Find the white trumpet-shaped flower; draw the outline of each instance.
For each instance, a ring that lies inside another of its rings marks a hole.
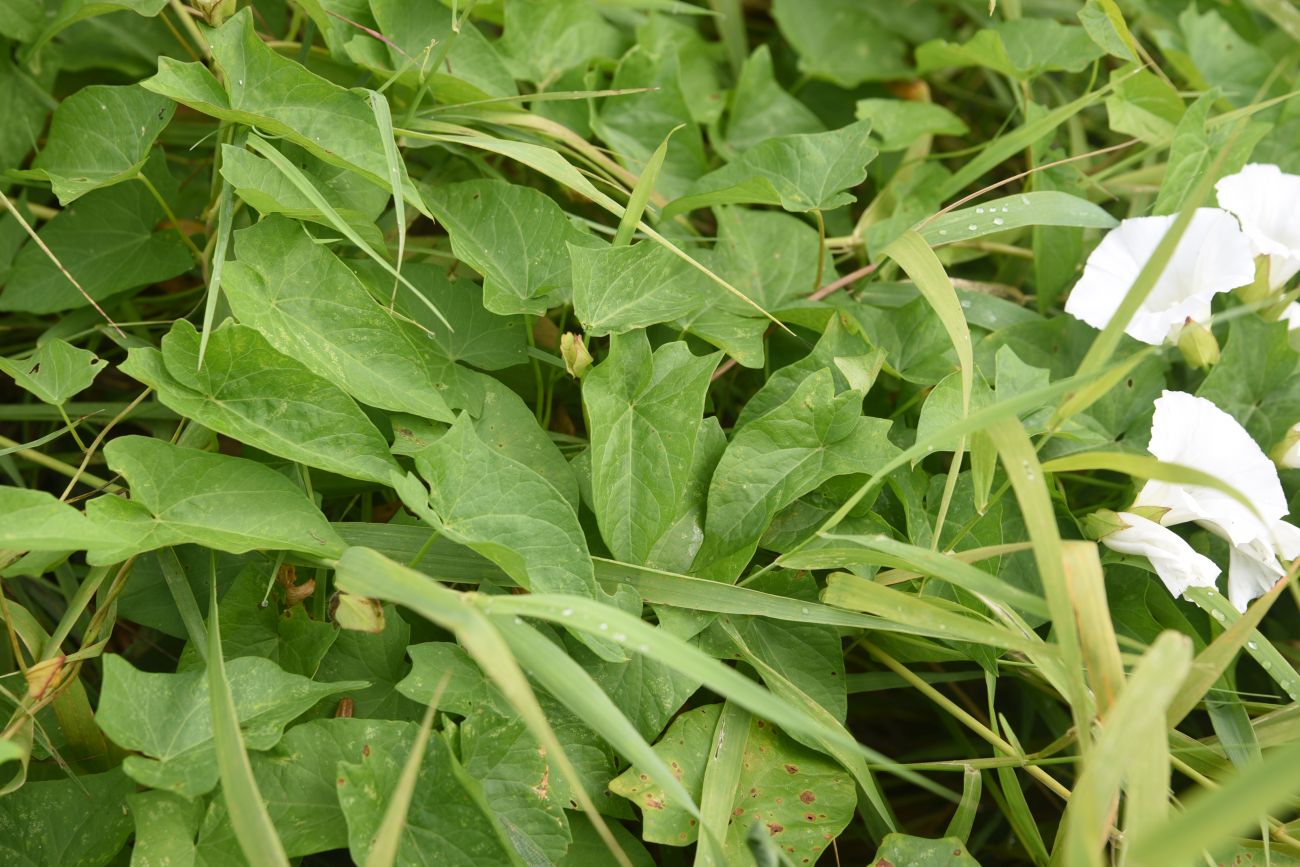
[[[1104,544],[1119,552],[1147,557],[1158,576],[1172,595],[1181,596],[1190,587],[1213,587],[1221,570],[1213,561],[1197,552],[1183,539],[1165,526],[1133,513],[1121,512],[1116,516],[1126,526],[1103,537]]]
[[[1191,521],[1226,540],[1230,546],[1228,598],[1241,611],[1249,601],[1265,593],[1285,573],[1278,555],[1288,561],[1300,555],[1300,530],[1282,520],[1289,509],[1274,465],[1240,424],[1209,400],[1181,392],[1166,391],[1156,400],[1149,451],[1162,462],[1185,466],[1219,478],[1249,500],[1253,509],[1225,493],[1210,487],[1153,480],[1145,483],[1133,506],[1163,511],[1159,523],[1166,527]],[[1103,543],[1123,552],[1141,543],[1161,550],[1157,557],[1145,552],[1171,592],[1178,594],[1205,578],[1205,566],[1183,540],[1172,533],[1166,538],[1144,528],[1139,538],[1127,513],[1122,519],[1131,528],[1103,537]],[[1182,564],[1178,569],[1169,564],[1176,560]]]
[[[1270,288],[1278,288],[1300,270],[1300,175],[1283,173],[1275,164],[1248,164],[1238,173],[1223,178],[1215,184],[1219,205],[1237,217],[1255,256],[1268,256]]]
[[[1198,208],[1154,287],[1125,329],[1132,338],[1157,346],[1171,337],[1189,318],[1200,323],[1208,319],[1213,296],[1253,282],[1255,272],[1250,243],[1231,214],[1216,208]],[[1174,215],[1126,219],[1108,233],[1088,258],[1082,276],[1070,294],[1065,307],[1067,313],[1099,329],[1107,325],[1175,219]]]

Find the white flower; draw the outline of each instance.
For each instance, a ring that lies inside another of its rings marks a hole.
[[[1230,213],[1216,208],[1198,208],[1162,274],[1124,331],[1135,339],[1154,345],[1162,344],[1189,318],[1200,323],[1209,318],[1211,298],[1218,294],[1253,282],[1255,270],[1249,242]],[[1067,299],[1065,312],[1101,330],[1108,324],[1141,271],[1176,218],[1172,216],[1151,216],[1124,220],[1105,237],[1089,257],[1082,276]]]
[[[1241,611],[1249,601],[1265,593],[1284,573],[1278,554],[1289,560],[1300,555],[1300,530],[1281,520],[1289,509],[1274,465],[1236,420],[1206,399],[1179,392],[1166,391],[1156,401],[1149,451],[1162,462],[1190,467],[1222,479],[1250,501],[1254,511],[1232,497],[1213,488],[1153,480],[1145,483],[1134,506],[1166,509],[1159,523],[1166,526],[1192,521],[1227,540],[1231,547],[1228,587],[1229,600]]]
[[[1110,548],[1123,553],[1145,556],[1172,595],[1180,596],[1191,587],[1213,587],[1221,570],[1214,562],[1193,550],[1187,542],[1171,530],[1142,516],[1128,512],[1121,512],[1116,516],[1127,526],[1103,537],[1101,541]]]
[[[1280,467],[1290,469],[1300,468],[1300,424],[1296,424],[1289,429],[1282,442],[1278,444],[1273,453],[1275,461]]]
[[[1237,217],[1255,255],[1269,256],[1270,289],[1279,287],[1300,270],[1300,175],[1285,174],[1274,164],[1249,164],[1236,174],[1222,178],[1216,185],[1219,204]]]

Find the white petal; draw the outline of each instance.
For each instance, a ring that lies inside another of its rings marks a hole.
[[[1273,526],[1273,535],[1274,547],[1280,557],[1288,563],[1300,556],[1300,529],[1288,522],[1280,521]]]
[[[1174,329],[1190,318],[1203,322],[1209,311],[1210,299],[1216,294],[1250,283],[1254,278],[1254,265],[1250,246],[1233,216],[1217,208],[1198,209],[1163,273],[1126,330],[1127,335],[1155,346],[1163,343]],[[1105,327],[1175,219],[1172,215],[1126,219],[1106,235],[1089,257],[1082,276],[1066,302],[1066,312],[1098,328]]]
[[[1133,513],[1122,512],[1117,515],[1128,526],[1101,538],[1102,543],[1118,552],[1146,556],[1172,596],[1179,597],[1190,587],[1213,587],[1221,569],[1212,561],[1197,552],[1177,534],[1163,526]]]
[[[1288,323],[1288,329],[1293,330],[1300,327],[1300,303],[1292,302],[1283,310],[1282,319]]]
[[[1214,528],[1235,545],[1270,536],[1269,527],[1287,514],[1288,506],[1274,465],[1238,421],[1208,400],[1181,392],[1165,391],[1156,401],[1149,452],[1163,462],[1187,466],[1218,477],[1249,499],[1263,518],[1263,522],[1239,501],[1213,488],[1150,480],[1138,494],[1135,505],[1163,507],[1169,510],[1160,522],[1166,526],[1194,520]]]
[[[1255,254],[1270,256],[1270,281],[1274,287],[1280,286],[1300,268],[1300,175],[1285,174],[1274,164],[1249,164],[1236,174],[1221,179],[1216,185],[1220,205],[1237,216]]]
[[[1253,540],[1245,545],[1233,545],[1230,550],[1228,589],[1229,601],[1240,611],[1245,611],[1249,602],[1269,591],[1278,580],[1285,574],[1270,546],[1262,540]]]

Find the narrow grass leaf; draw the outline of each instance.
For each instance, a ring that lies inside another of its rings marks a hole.
[[[288,867],[289,862],[258,788],[242,738],[238,715],[226,676],[219,627],[217,584],[214,573],[209,600],[210,626],[207,637],[207,685],[209,693],[216,758],[222,785],[222,794],[234,833],[245,857],[253,867]]]

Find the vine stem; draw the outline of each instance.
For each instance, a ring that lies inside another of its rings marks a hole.
[[[200,269],[206,272],[207,262],[203,252],[193,242],[183,229],[180,222],[167,202],[154,185],[142,171],[136,174],[136,179],[142,182],[159,205],[163,210],[168,220]]]

